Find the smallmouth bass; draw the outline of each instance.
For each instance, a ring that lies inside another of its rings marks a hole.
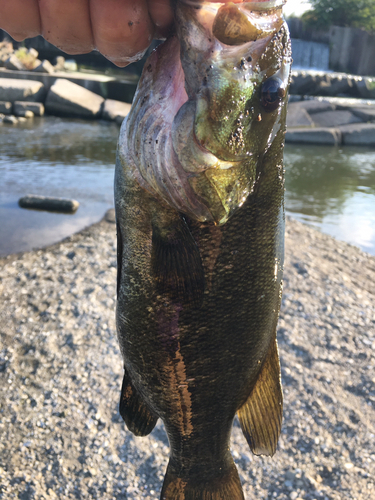
[[[125,370],[120,403],[120,412],[128,427],[135,435],[144,436],[151,432],[160,417],[164,423],[170,444],[170,458],[161,495],[163,500],[239,500],[244,498],[238,474],[229,450],[230,434],[234,416],[238,415],[243,432],[253,453],[271,455],[275,452],[282,421],[282,394],[276,332],[282,289],[284,238],[284,187],[283,154],[287,97],[291,59],[288,29],[282,17],[282,0],[222,4],[187,0],[176,0],[175,5],[176,33],[154,51],[146,63],[130,112],[121,129],[115,179],[115,194],[118,244],[117,329]]]

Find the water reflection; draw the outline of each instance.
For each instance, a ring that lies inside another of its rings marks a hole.
[[[0,153],[0,158],[6,157],[17,161],[26,162],[30,160],[51,165],[58,163],[75,164],[82,162],[87,164],[89,159],[96,164],[103,165],[103,161],[113,161],[118,133],[118,127],[112,123],[101,121],[71,120],[49,117],[44,117],[39,119],[31,120],[18,127],[2,126],[0,131],[2,142]]]
[[[287,145],[285,153],[286,185],[286,209],[288,213],[338,238],[354,244],[371,253],[375,254],[375,153],[371,149],[346,147],[342,149],[326,146],[301,146]]]

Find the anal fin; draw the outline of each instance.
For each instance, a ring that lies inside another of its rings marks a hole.
[[[152,431],[155,426],[158,419],[149,408],[132,384],[127,372],[125,370],[123,381],[119,408],[120,414],[127,426],[129,430],[137,436],[146,436]]]
[[[250,395],[245,403],[237,412],[242,430],[252,452],[256,455],[265,455],[270,456],[274,455],[281,429],[283,398],[281,383],[280,366],[276,337],[270,347],[267,355],[256,383]]]

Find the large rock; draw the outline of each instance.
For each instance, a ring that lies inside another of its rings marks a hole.
[[[358,78],[355,82],[358,96],[362,98],[364,98],[375,99],[375,78],[372,78],[366,77],[364,78]]]
[[[335,105],[328,101],[317,98],[312,99],[300,101],[298,103],[298,107],[305,110],[311,115],[327,111],[332,111],[335,109]]]
[[[0,113],[6,115],[10,115],[12,112],[12,104],[13,103],[9,102],[0,101]]]
[[[340,130],[331,128],[294,129],[293,128],[287,130],[285,138],[287,143],[295,143],[318,144],[333,145],[337,145],[341,143],[341,134]]]
[[[15,54],[11,54],[5,62],[5,68],[11,70],[25,70],[25,67],[21,61],[19,60]]]
[[[7,60],[12,53],[13,55],[13,45],[11,42],[3,41],[4,42],[0,42],[0,67],[4,67],[6,63]]]
[[[365,77],[336,72],[325,72],[313,70],[292,70],[290,93],[293,94],[313,96],[351,96],[361,98],[375,99],[375,77]]]
[[[314,74],[310,72],[298,72],[292,71],[290,91],[291,94],[308,95],[316,95],[317,89],[321,81],[324,77],[324,73],[318,73]]]
[[[99,116],[104,102],[104,99],[96,94],[76,84],[64,79],[58,79],[51,87],[47,95],[45,106],[47,113],[51,114],[89,118],[94,118]]]
[[[366,107],[360,107],[352,108],[351,110],[354,115],[358,117],[364,122],[368,122],[375,121],[375,107],[368,106]]]
[[[353,77],[349,75],[338,73],[332,73],[334,74],[326,73],[318,85],[315,93],[318,95],[327,96],[336,96],[339,94],[347,94],[351,95],[355,94],[356,89]]]
[[[45,90],[44,84],[38,81],[28,80],[21,80],[9,78],[0,78],[0,101],[8,101],[12,102],[17,101],[38,101],[40,102],[44,100]]]
[[[300,102],[297,102],[288,104],[287,120],[286,121],[287,127],[311,127],[314,125],[313,121],[306,110],[299,106]]]
[[[42,65],[42,61],[37,58],[37,60],[36,58],[33,62],[33,64],[32,68],[29,69],[33,70],[39,66],[41,63]]]
[[[370,146],[375,146],[375,124],[369,124],[365,123],[367,124],[348,125],[340,127],[340,132],[341,130],[343,140],[343,144],[347,145]]]
[[[341,110],[346,109],[350,109],[354,107],[375,107],[375,100],[363,99],[356,98],[336,97],[328,97],[324,99],[326,99],[331,103],[337,107],[335,108]]]
[[[356,116],[348,110],[337,110],[335,111],[328,111],[320,113],[314,113],[313,118],[314,124],[318,127],[332,127],[334,128],[343,125],[363,122],[358,116]]]
[[[104,216],[104,219],[108,222],[112,223],[116,223],[116,218],[115,209],[113,208],[109,209],[108,209]]]
[[[73,59],[66,59],[64,63],[64,70],[70,72],[76,72],[78,71],[78,67],[77,62]]]
[[[17,115],[15,112],[15,115],[20,118],[28,118],[26,119],[34,118],[35,115],[34,114],[32,111],[26,109],[24,110],[20,110]]]
[[[131,108],[131,104],[126,103],[119,101],[110,99],[106,99],[103,107],[102,114],[102,118],[106,120],[116,121],[125,118],[128,114]]]
[[[64,70],[65,58],[62,56],[58,56],[54,59],[53,64],[55,71],[62,71]]]
[[[39,55],[38,51],[34,48],[32,48],[32,47],[28,49],[28,54],[35,59],[37,59]]]
[[[44,107],[43,103],[15,101],[13,105],[14,114],[17,116],[25,116],[24,112],[29,111],[30,111],[36,116],[43,116],[44,114]]]
[[[55,69],[53,65],[47,60],[44,60],[34,67],[33,71],[42,73],[51,74],[55,72]]]
[[[13,115],[5,115],[3,119],[3,123],[10,124],[14,125],[18,123],[18,119]]]

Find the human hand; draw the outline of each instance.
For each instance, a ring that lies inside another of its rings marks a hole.
[[[167,34],[172,24],[173,16],[170,0],[10,0],[0,0],[0,27],[6,31],[17,41],[40,35],[57,47],[69,54],[77,54],[88,53],[95,48],[116,65],[123,67],[139,59],[147,49],[154,37],[162,37]]]
[[[20,41],[30,37],[41,35],[52,44],[69,54],[81,54],[90,52],[95,48],[116,65],[122,67],[140,59],[150,44],[153,38],[166,36],[173,22],[173,14],[170,0],[0,0],[0,27],[9,33],[15,40]],[[241,4],[242,0],[207,0],[216,3],[226,3],[230,1]]]

